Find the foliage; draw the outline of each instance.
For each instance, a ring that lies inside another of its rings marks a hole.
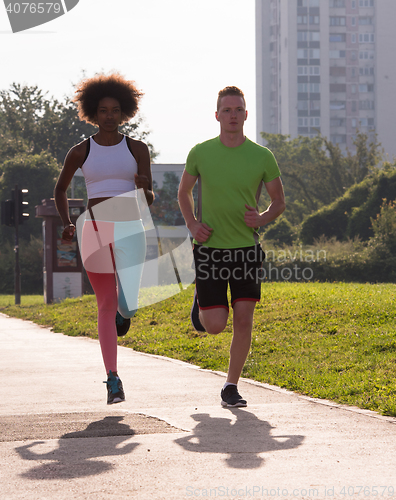
[[[394,304],[396,292],[396,284],[380,285],[333,283],[265,283],[262,289],[263,300],[256,307],[251,349],[242,374],[244,377],[278,386],[313,397],[327,399],[376,411],[383,414],[396,416],[396,387],[394,373],[396,350],[396,320]],[[224,333],[213,336],[197,332],[192,328],[189,317],[194,285],[185,291],[163,302],[138,310],[127,335],[117,342],[138,351],[183,360],[206,369],[227,371],[232,330],[231,316]],[[97,339],[96,304],[93,295],[75,299],[68,299],[59,304],[45,306],[43,302],[34,304],[27,297],[25,306],[6,306],[3,312],[53,327],[54,331],[74,335],[88,335]]]
[[[3,126],[1,138],[5,145],[0,143],[0,159],[10,157],[10,153],[28,151],[33,154],[38,154],[43,151],[47,151],[62,164],[68,150],[74,145],[96,132],[96,127],[82,121],[78,117],[76,105],[72,103],[70,98],[65,98],[65,102],[61,102],[53,98],[48,98],[46,94],[36,86],[30,87],[13,83],[9,90],[0,91],[0,122]],[[148,144],[153,159],[158,155],[148,139],[150,133],[143,129],[144,122],[142,117],[138,115],[133,121],[129,122],[122,127],[123,132],[135,138],[143,140]]]
[[[292,245],[294,239],[296,235],[295,230],[291,223],[284,217],[281,216],[272,224],[268,226],[264,233],[264,239],[274,240],[278,244]]]
[[[30,215],[29,220],[19,227],[20,238],[29,241],[31,235],[37,237],[41,235],[41,219],[35,218],[35,206],[41,204],[42,199],[53,197],[53,191],[56,179],[59,174],[60,169],[55,159],[47,152],[42,151],[38,154],[19,153],[10,159],[3,162],[1,167],[2,173],[0,180],[0,199],[5,200],[11,198],[11,191],[17,183],[20,189],[25,188],[30,191],[24,198],[29,204],[28,210]],[[2,227],[2,240],[11,238],[14,233],[14,228]]]
[[[184,220],[181,214],[177,198],[178,188],[180,180],[178,175],[174,172],[164,172],[164,177],[162,186],[160,189],[154,180],[153,186],[155,194],[155,198],[154,202],[150,208],[150,210],[153,220],[156,225],[167,225],[171,226],[184,224]]]
[[[20,242],[19,255],[20,260],[21,282],[21,295],[42,293],[43,289],[43,243],[41,238],[36,238],[32,236],[29,242],[26,241]],[[14,246],[9,242],[4,242],[1,247],[0,252],[0,294],[9,294],[14,292],[14,280],[15,258]]]
[[[396,200],[396,165],[381,170],[374,171],[360,183],[354,185],[341,197],[329,205],[322,208],[305,219],[301,225],[300,238],[304,244],[310,244],[322,235],[328,238],[335,237],[341,240],[358,236],[366,242],[373,234],[371,227],[371,218],[375,218],[379,212],[383,199]]]
[[[370,252],[378,258],[385,260],[393,259],[396,254],[396,205],[394,201],[388,202],[385,198],[380,208],[380,212],[375,218],[371,218],[373,233],[374,231],[374,236],[370,239],[368,247]]]
[[[262,133],[268,147],[274,154],[280,167],[286,195],[287,209],[285,216],[294,225],[300,224],[306,216],[331,203],[344,194],[345,190],[368,175],[381,159],[380,144],[375,140],[370,143],[367,134],[358,133],[355,141],[356,153],[343,155],[338,145],[333,144],[319,134],[313,138],[302,136],[290,140],[290,135]]]

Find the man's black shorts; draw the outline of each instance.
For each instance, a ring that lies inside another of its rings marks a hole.
[[[224,307],[228,310],[227,288],[229,282],[231,293],[231,305],[234,306],[235,301],[245,300],[260,301],[261,292],[262,264],[266,256],[259,244],[251,247],[228,249],[218,249],[206,247],[202,245],[194,245],[194,256],[196,276],[196,284],[199,307],[205,309],[220,307]]]

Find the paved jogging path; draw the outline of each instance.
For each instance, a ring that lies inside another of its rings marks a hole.
[[[370,412],[319,402],[276,388],[243,380],[239,386],[241,394],[248,400],[249,408],[230,410],[221,407],[219,394],[226,375],[204,370],[175,360],[137,353],[127,348],[119,347],[119,369],[126,393],[126,403],[107,406],[104,371],[98,342],[93,339],[68,337],[31,323],[0,314],[0,500],[28,499],[32,500],[113,499],[170,500],[208,498],[314,499],[389,498],[396,495],[396,420]]]

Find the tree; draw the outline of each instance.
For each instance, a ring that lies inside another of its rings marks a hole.
[[[21,153],[16,155],[12,158],[3,162],[1,166],[2,174],[0,178],[0,199],[3,200],[10,198],[12,190],[17,183],[20,188],[25,188],[29,190],[26,200],[28,201],[30,217],[19,229],[21,239],[29,240],[31,235],[38,237],[41,236],[41,219],[35,219],[35,206],[41,204],[42,199],[47,198],[52,198],[55,183],[60,171],[60,167],[54,158],[47,152],[42,152],[39,154]],[[2,227],[2,239],[10,240],[13,235],[13,228]]]
[[[377,165],[381,158],[380,144],[375,140],[368,144],[368,135],[359,132],[355,141],[356,153],[343,155],[338,145],[333,144],[319,134],[313,138],[301,136],[291,140],[289,135],[261,133],[267,142],[267,146],[274,154],[280,167],[285,190],[287,205],[287,211],[284,216],[294,225],[300,224],[308,215],[329,204],[344,194],[346,190],[356,182],[360,182]]]
[[[47,98],[47,93],[43,93],[37,86],[29,87],[13,83],[9,90],[0,91],[0,123],[2,132],[0,138],[0,160],[21,152],[29,152],[33,154],[38,154],[42,151],[47,151],[62,164],[68,150],[73,146],[96,132],[97,128],[79,119],[76,105],[67,97],[64,103],[52,98]],[[149,140],[149,132],[144,129],[144,119],[138,114],[134,120],[125,124],[121,130],[132,137],[145,141],[149,146],[151,157],[154,158],[158,155]]]
[[[314,240],[323,235],[327,238],[336,237],[339,241],[358,237],[363,241],[368,241],[375,233],[376,225],[371,223],[382,210],[383,199],[396,200],[396,165],[389,164],[380,170],[372,171],[363,181],[350,187],[343,196],[337,199],[331,204],[320,209],[306,218],[301,225],[300,236],[303,243],[312,244]]]

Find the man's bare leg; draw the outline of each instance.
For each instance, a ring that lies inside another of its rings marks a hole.
[[[210,334],[218,334],[222,332],[226,327],[229,313],[227,308],[222,307],[216,307],[211,309],[199,310],[199,318],[202,324],[206,331]]]
[[[238,301],[234,304],[233,311],[233,337],[230,349],[230,357],[227,381],[228,383],[237,384],[248,356],[251,344],[254,310],[256,305],[256,301]]]

